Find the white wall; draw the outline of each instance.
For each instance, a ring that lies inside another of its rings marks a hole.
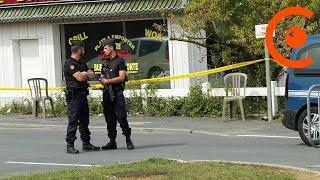
[[[170,70],[170,75],[172,76],[176,75],[185,74],[207,70],[207,49],[194,44],[181,41],[174,40],[170,40],[169,43]],[[191,86],[201,82],[207,82],[207,76],[196,78],[190,78],[181,80],[171,81],[171,89],[187,89]],[[169,37],[181,38],[181,29],[177,23],[170,19],[168,19],[168,33]],[[205,37],[206,35],[205,31],[201,31],[196,37]]]
[[[48,79],[49,86],[53,87],[61,85],[61,59],[60,36],[59,25],[47,24],[36,24],[32,23],[22,24],[0,24],[0,87],[17,87],[20,83],[16,81],[18,81],[20,77],[18,77],[20,69],[19,58],[19,48],[17,48],[19,40],[24,39],[39,39],[39,55],[41,60],[42,68],[40,71],[42,71],[42,77]],[[30,69],[30,71],[36,71],[40,69]]]

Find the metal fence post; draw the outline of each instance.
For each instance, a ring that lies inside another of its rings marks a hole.
[[[144,108],[146,111],[147,107],[148,102],[147,104],[148,98],[148,88],[149,84],[142,84],[141,87],[141,94],[142,100],[143,110]]]
[[[275,116],[278,111],[278,99],[276,93],[277,82],[275,81],[271,81],[271,96],[272,102],[271,100],[272,104],[272,116],[275,117]]]
[[[201,84],[202,86],[202,92],[207,95],[211,95],[210,91],[211,93],[211,83],[203,83]]]
[[[307,113],[308,131],[308,139],[310,144],[314,147],[315,147],[319,148],[320,146],[315,144],[314,141],[315,139],[316,141],[318,137],[316,136],[318,135],[317,132],[320,127],[320,125],[319,123],[317,128],[316,126],[315,128],[316,124],[317,123],[313,122],[313,118],[311,121],[311,94],[313,89],[318,88],[317,93],[317,105],[318,115],[320,112],[320,84],[315,84],[310,87],[307,94]],[[312,126],[314,126],[313,128],[314,130],[313,137],[311,137],[312,133]],[[318,117],[317,117],[315,118],[320,118]]]

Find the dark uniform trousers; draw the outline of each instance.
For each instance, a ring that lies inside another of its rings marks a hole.
[[[120,124],[121,129],[122,127],[123,135],[130,139],[131,132],[131,129],[128,124],[127,118],[127,114],[125,104],[125,98],[123,94],[123,91],[114,91],[114,98],[112,102],[111,99],[108,89],[103,94],[103,101],[102,103],[103,107],[103,111],[107,125],[108,133],[108,137],[111,139],[115,139],[117,135],[117,129],[116,131],[117,124],[117,120]]]
[[[89,122],[89,112],[87,96],[86,94],[78,92],[78,93],[74,95],[74,96],[68,104],[68,120],[69,120],[66,139],[67,143],[74,143],[76,136],[77,127],[79,124],[80,137],[83,142],[89,142],[91,133],[88,128]]]

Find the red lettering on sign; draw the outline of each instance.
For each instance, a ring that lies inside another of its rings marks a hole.
[[[119,53],[119,57],[124,58],[128,58],[132,57],[132,55],[129,51],[125,50],[120,50]]]

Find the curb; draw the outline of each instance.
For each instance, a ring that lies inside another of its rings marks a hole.
[[[192,134],[200,134],[217,136],[226,137],[233,137],[233,135],[229,135],[220,133],[217,133],[205,131],[201,131],[186,129],[166,128],[159,128],[139,127],[131,127],[131,129],[141,131],[150,131],[148,132],[156,131],[160,131],[171,132],[169,131],[178,132],[182,132]],[[64,129],[68,126],[64,125],[54,125],[34,124],[18,124],[4,123],[0,123],[0,127],[3,128],[22,128],[20,129],[27,128],[38,129],[42,128],[59,129]],[[90,129],[107,129],[107,127],[105,126],[89,126]]]

